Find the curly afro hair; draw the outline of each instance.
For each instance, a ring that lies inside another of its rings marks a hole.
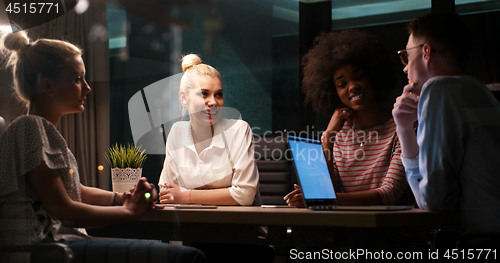
[[[351,29],[338,32],[322,33],[315,40],[313,46],[302,59],[303,72],[302,91],[306,94],[305,103],[313,101],[313,107],[314,111],[330,116],[339,105],[340,99],[337,94],[333,80],[333,74],[339,69],[349,64],[354,65],[366,73],[372,85],[374,92],[374,98],[377,103],[381,103],[385,98],[376,90],[389,89],[393,89],[396,83],[394,72],[394,65],[388,50],[379,40],[378,38],[362,31]]]

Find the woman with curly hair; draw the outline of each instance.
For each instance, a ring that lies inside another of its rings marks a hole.
[[[377,38],[365,32],[354,30],[346,30],[339,32],[324,33],[317,37],[312,48],[304,57],[302,61],[304,76],[302,86],[307,102],[313,101],[313,110],[332,117],[322,137],[322,144],[334,184],[339,192],[337,198],[339,205],[384,205],[413,203],[400,157],[400,145],[396,133],[396,127],[390,110],[380,106],[384,99],[382,90],[394,89],[395,81],[393,67],[388,51]],[[304,206],[301,188],[295,184],[295,190],[283,197],[290,206]]]

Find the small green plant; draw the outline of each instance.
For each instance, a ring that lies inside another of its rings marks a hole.
[[[105,158],[112,169],[113,168],[141,168],[143,165],[148,154],[145,154],[145,150],[141,151],[141,146],[137,147],[131,144],[127,144],[127,146],[116,144],[108,149],[108,153],[105,153]]]

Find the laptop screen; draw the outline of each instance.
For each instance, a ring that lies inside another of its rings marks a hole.
[[[336,200],[336,196],[333,185],[320,141],[297,137],[288,135],[288,139],[289,145],[293,158],[299,182],[307,205],[309,206],[308,201],[313,201],[314,203],[323,204],[331,203]]]

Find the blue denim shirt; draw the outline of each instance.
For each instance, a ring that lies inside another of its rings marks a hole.
[[[500,105],[486,86],[473,78],[465,76],[456,76],[446,77],[442,76],[429,79],[424,85],[420,97],[418,108],[418,117],[417,142],[419,146],[419,155],[412,159],[402,159],[408,182],[414,194],[419,208],[433,210],[458,209],[461,215],[462,223],[467,230],[486,231],[500,231],[500,224],[498,220],[500,216]]]

